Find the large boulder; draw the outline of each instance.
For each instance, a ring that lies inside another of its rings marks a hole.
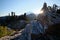
[[[35,35],[39,35],[40,33],[43,34],[44,32],[44,30],[42,25],[39,21],[35,20],[31,21],[29,24],[28,23],[24,29],[24,31],[22,31],[22,34],[13,40],[17,40],[15,39],[20,40],[30,40],[31,39],[31,35],[34,34]]]

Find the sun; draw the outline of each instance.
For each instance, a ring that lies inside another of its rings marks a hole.
[[[35,10],[34,12],[37,16],[37,14],[42,14],[43,12],[43,10],[37,9],[39,10]]]
[[[43,10],[40,10],[40,14],[44,13],[43,12]]]
[[[35,15],[36,14],[40,14],[40,9],[38,10],[34,10]]]

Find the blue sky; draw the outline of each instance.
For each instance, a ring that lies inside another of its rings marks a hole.
[[[48,3],[46,4],[52,6],[54,4],[56,4],[60,6],[60,0],[0,0],[0,16],[4,16],[9,14],[7,13],[10,13],[12,11],[16,13],[16,15],[18,15],[22,14],[26,12],[31,12],[38,13],[43,5],[44,2]]]

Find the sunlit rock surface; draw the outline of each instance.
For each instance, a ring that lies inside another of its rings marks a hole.
[[[42,25],[39,21],[35,20],[33,22],[32,20],[29,24],[28,23],[24,29],[25,30],[21,33],[23,34],[19,36],[14,39],[15,40],[30,40],[31,38],[31,34],[36,34],[37,35],[41,33],[44,33],[44,30]]]

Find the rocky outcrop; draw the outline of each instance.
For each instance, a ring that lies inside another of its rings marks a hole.
[[[39,21],[35,20],[33,21],[32,21],[28,24],[26,26],[24,29],[24,30],[21,35],[22,36],[19,36],[13,40],[17,40],[15,39],[19,40],[31,40],[31,34],[33,34],[37,35],[41,33],[43,34],[44,32],[43,26],[42,25]]]

